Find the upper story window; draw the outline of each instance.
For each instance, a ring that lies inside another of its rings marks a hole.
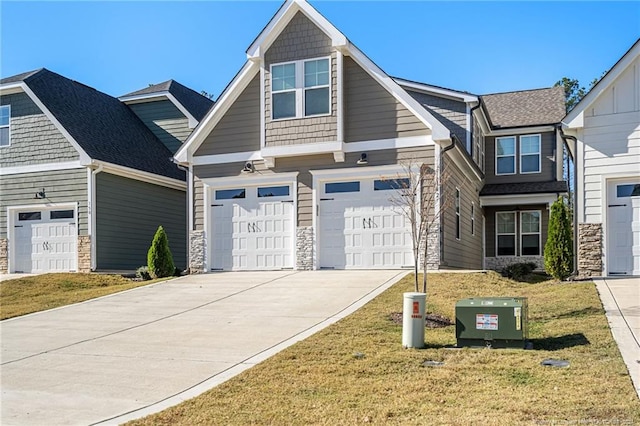
[[[512,137],[502,137],[496,138],[496,175],[515,174],[515,166],[516,138],[511,136]]]
[[[273,120],[291,118],[297,118],[330,114],[330,58],[324,58],[272,65],[271,70],[272,104],[272,116]]]
[[[539,173],[541,170],[541,139],[540,135],[527,135],[525,136],[520,136],[520,173]]]
[[[10,115],[11,117],[10,109],[10,105],[4,105],[0,107],[0,147],[10,146]]]

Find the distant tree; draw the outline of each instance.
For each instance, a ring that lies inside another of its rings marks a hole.
[[[169,246],[168,238],[162,226],[159,226],[154,236],[151,246],[148,251],[147,258],[148,273],[154,278],[168,277],[174,274],[175,268],[171,253]]]
[[[565,104],[567,113],[573,109],[573,108],[606,73],[605,71],[599,78],[594,78],[590,83],[588,88],[581,86],[578,80],[564,77],[553,85],[555,86],[560,86],[564,88],[565,98]]]
[[[551,206],[547,239],[544,250],[544,260],[545,270],[556,279],[563,280],[569,277],[573,269],[573,249],[571,219],[569,209],[562,198],[558,198]]]
[[[211,100],[214,98],[214,94],[212,93],[210,93],[204,90],[203,90],[199,93],[203,96]]]

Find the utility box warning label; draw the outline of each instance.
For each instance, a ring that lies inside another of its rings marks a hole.
[[[498,330],[498,314],[476,314],[476,329],[481,330]]]

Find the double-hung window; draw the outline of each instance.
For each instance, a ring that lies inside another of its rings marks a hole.
[[[541,254],[541,234],[540,229],[541,215],[541,211],[524,211],[520,213],[521,239],[521,254],[524,256],[537,256]]]
[[[330,58],[323,58],[271,65],[272,119],[297,118],[330,114]]]
[[[540,173],[541,165],[541,139],[540,135],[527,135],[525,136],[520,136],[520,173]]]
[[[10,109],[10,105],[4,105],[0,107],[0,147],[10,146],[10,115],[11,117]]]
[[[496,224],[497,244],[496,251],[498,256],[516,256],[516,212],[498,212],[496,215]]]
[[[496,138],[496,175],[502,175],[515,174],[515,169],[516,163],[515,158],[516,154],[516,139],[513,135],[509,137],[500,137]]]

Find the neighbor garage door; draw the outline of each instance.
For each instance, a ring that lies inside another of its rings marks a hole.
[[[293,193],[292,184],[286,185],[240,187],[225,189],[216,189],[212,191],[211,215],[212,221],[212,270],[260,270],[293,268]]]
[[[324,268],[349,269],[375,269],[411,267],[413,259],[408,221],[394,204],[394,200],[401,196],[398,187],[405,185],[407,181],[402,179],[392,180],[365,179],[359,180],[324,182],[320,184],[319,223],[319,267]]]
[[[640,275],[640,179],[609,181],[607,191],[608,195],[607,218],[607,251],[608,257],[607,270],[609,275]]]
[[[30,273],[59,272],[76,271],[77,253],[77,224],[75,216],[75,209],[71,208],[66,209],[31,209],[23,211],[17,211],[13,213],[14,239],[13,245],[14,251],[12,271]]]

